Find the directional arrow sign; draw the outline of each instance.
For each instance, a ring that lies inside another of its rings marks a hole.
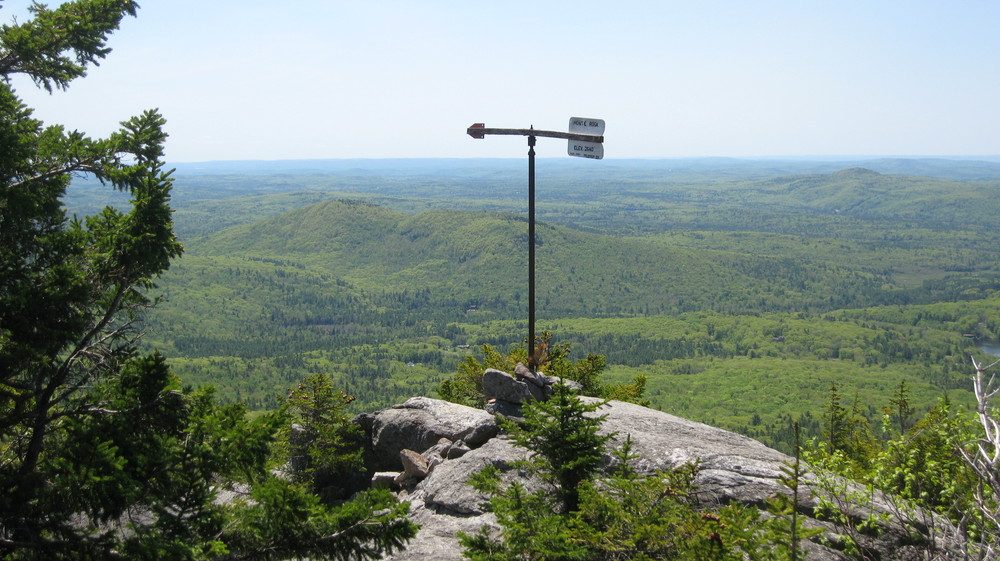
[[[568,155],[572,156],[589,158],[594,159],[602,159],[604,155],[603,143],[576,140],[570,139],[568,142]],[[597,119],[573,117],[569,120],[569,133],[596,135],[603,136],[605,129],[605,121],[601,119]]]
[[[476,139],[485,139],[485,134],[479,131],[486,128],[484,123],[475,123],[468,128],[467,133],[471,136]]]

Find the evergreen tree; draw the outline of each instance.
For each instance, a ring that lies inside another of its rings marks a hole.
[[[596,411],[602,404],[587,404],[581,401],[566,384],[559,383],[554,388],[554,392],[548,401],[532,401],[525,405],[525,426],[523,430],[514,429],[511,436],[515,443],[536,453],[536,461],[539,473],[555,482],[560,493],[564,512],[577,511],[579,504],[579,485],[593,476],[601,466],[605,444],[612,436],[599,434],[600,427],[606,416],[586,415]]]
[[[120,130],[101,140],[56,126],[45,127],[18,98],[8,78],[25,74],[43,89],[63,89],[110,52],[105,41],[126,16],[135,16],[138,5],[129,0],[76,0],[53,10],[34,3],[30,21],[0,27],[0,557],[7,559],[275,559],[306,556],[316,559],[375,558],[400,547],[414,532],[403,507],[385,493],[370,493],[342,506],[327,506],[302,486],[276,478],[266,469],[280,418],[272,415],[248,422],[243,405],[217,406],[210,390],[192,391],[182,387],[160,354],[141,355],[137,347],[141,314],[152,302],[145,293],[182,249],[173,232],[169,203],[172,179],[163,167],[164,119],[154,110],[123,122]],[[86,219],[68,218],[60,202],[73,175],[86,174],[132,197],[128,210],[107,209]],[[247,496],[226,507],[217,501],[221,490]]]
[[[830,396],[824,417],[825,426],[823,432],[823,446],[826,453],[831,454],[838,453],[843,455],[846,460],[856,465],[860,471],[867,470],[878,448],[869,420],[863,416],[859,400],[856,396],[850,410],[842,404],[842,398],[835,383],[831,385]]]
[[[305,379],[292,390],[287,399],[289,409],[295,423],[291,426],[287,436],[293,479],[307,484],[314,492],[327,501],[347,498],[352,491],[363,467],[361,444],[362,432],[359,425],[352,423],[345,413],[346,407],[355,399],[342,392],[334,392],[329,375],[317,374]]]

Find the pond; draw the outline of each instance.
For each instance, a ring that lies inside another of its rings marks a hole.
[[[979,345],[978,348],[983,351],[994,356],[1000,357],[1000,341],[991,341]]]

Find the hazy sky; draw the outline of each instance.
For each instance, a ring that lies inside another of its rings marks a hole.
[[[520,157],[527,151],[524,138],[496,137],[473,141],[464,130],[475,121],[491,127],[565,130],[570,116],[606,119],[606,158],[716,156],[859,155],[1000,155],[1000,2],[955,0],[629,1],[546,1],[238,0],[140,0],[139,17],[127,19],[109,43],[115,52],[86,78],[51,96],[20,79],[14,86],[41,119],[103,136],[118,122],[147,108],[158,107],[168,121],[167,159],[173,162],[252,159],[432,157]],[[28,1],[5,0],[0,19],[23,18]],[[565,155],[565,141],[539,139],[538,156]]]

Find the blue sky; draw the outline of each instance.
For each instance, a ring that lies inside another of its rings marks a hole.
[[[464,129],[476,121],[491,127],[565,130],[570,116],[601,118],[606,121],[606,158],[662,158],[704,156],[757,157],[816,155],[1000,155],[1000,1],[627,1],[468,1],[212,0],[140,0],[139,18],[128,19],[111,41],[111,57],[68,90],[50,95],[16,79],[17,91],[42,119],[101,136],[120,121],[147,108],[158,107],[168,121],[167,159],[175,162],[256,159],[439,157],[522,157],[526,150],[524,138],[470,139]],[[0,21],[24,17],[27,0],[4,0]],[[539,156],[565,156],[563,141],[539,140]]]

